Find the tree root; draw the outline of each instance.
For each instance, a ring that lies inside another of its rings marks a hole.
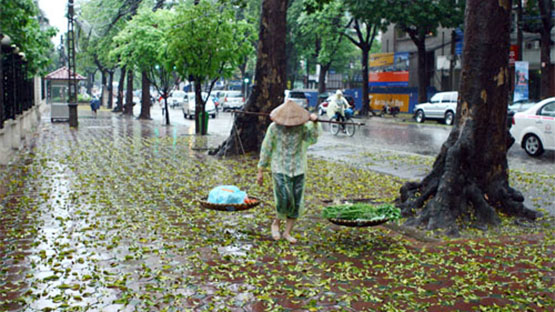
[[[476,228],[485,229],[490,225],[496,226],[500,224],[499,212],[511,216],[534,220],[543,214],[527,208],[523,204],[524,198],[521,193],[500,182],[493,192],[490,188],[483,189],[478,184],[466,181],[464,177],[449,182],[428,176],[423,182],[408,182],[403,185],[400,191],[400,196],[395,203],[402,211],[402,215],[408,218],[405,225],[417,227],[422,226],[429,230],[444,229],[446,234],[452,236],[457,236],[461,225],[470,225]]]

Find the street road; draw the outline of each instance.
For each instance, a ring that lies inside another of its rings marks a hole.
[[[393,151],[435,157],[439,152],[442,145],[448,137],[452,127],[439,124],[419,124],[404,122],[390,118],[373,117],[363,121],[367,125],[359,127],[353,137],[347,137],[343,135],[334,136],[329,133],[327,124],[323,124],[323,135],[318,144],[311,149],[316,152],[322,148],[332,146],[353,146],[359,149],[371,149]],[[555,153],[547,151],[539,157],[530,157],[518,144],[514,144],[508,152],[509,168],[524,170],[530,172],[555,175]],[[220,113],[216,119],[210,119],[208,134],[227,136],[233,124],[231,113]],[[171,124],[177,124],[189,126],[194,125],[193,121],[184,119],[180,109],[170,109]],[[162,118],[160,109],[153,107],[153,119]],[[327,155],[333,158],[334,155]]]

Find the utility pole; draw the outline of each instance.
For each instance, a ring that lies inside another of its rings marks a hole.
[[[69,123],[70,127],[78,128],[77,101],[77,80],[76,73],[75,54],[74,11],[74,0],[69,0],[68,5],[68,31],[67,35],[68,55],[68,96],[69,118]]]

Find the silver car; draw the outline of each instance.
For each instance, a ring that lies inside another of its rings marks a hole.
[[[185,94],[183,101],[182,109],[185,119],[194,119],[195,115],[196,106],[195,93],[193,92],[189,92]],[[205,105],[205,112],[210,115],[211,118],[216,118],[216,110],[215,105],[213,101],[212,96],[208,97],[208,95],[206,92],[202,92],[203,99],[207,98]]]
[[[440,92],[433,95],[429,102],[417,104],[414,109],[414,118],[417,122],[421,123],[428,119],[432,119],[446,124],[447,125],[452,125],[454,121],[458,98],[458,91],[451,91],[449,92]]]
[[[185,92],[183,91],[178,90],[171,92],[169,97],[168,98],[168,104],[171,108],[175,108],[180,106],[182,105],[185,94]]]
[[[222,109],[223,112],[231,110],[242,109],[243,106],[245,102],[245,99],[242,94],[241,91],[229,90],[231,91],[220,91],[220,93],[218,93],[218,97],[220,101]]]
[[[285,90],[285,100],[291,100],[295,102],[302,107],[306,109],[308,109],[308,100],[304,92],[303,91],[291,90]]]

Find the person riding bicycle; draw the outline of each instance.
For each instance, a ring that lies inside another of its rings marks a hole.
[[[343,95],[342,90],[337,90],[334,96],[330,99],[327,110],[327,114],[330,119],[336,117],[337,121],[345,122],[345,110],[349,108],[350,106],[348,102]],[[341,123],[342,130],[345,131],[345,125]]]

